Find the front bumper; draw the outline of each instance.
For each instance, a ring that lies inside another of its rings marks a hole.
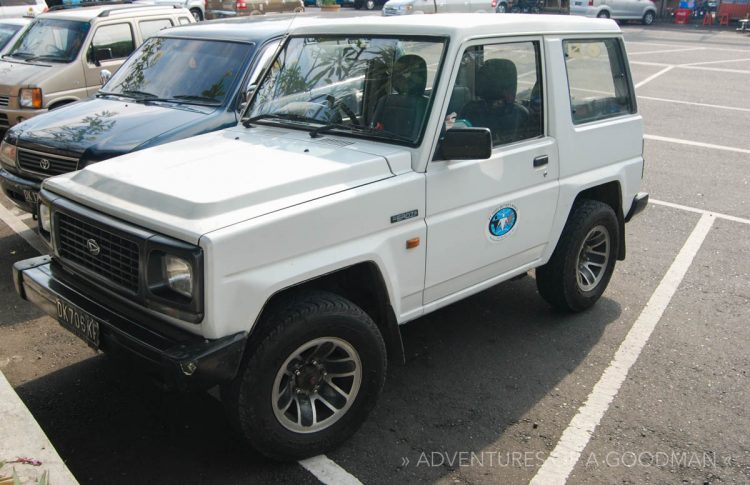
[[[79,308],[99,321],[99,348],[108,353],[119,354],[138,367],[153,375],[166,388],[184,391],[206,389],[234,378],[240,365],[247,337],[246,333],[242,332],[213,340],[208,340],[177,328],[114,298],[62,269],[47,255],[14,263],[13,271],[14,282],[19,295],[43,310],[53,318],[57,318],[57,302],[61,301]]]
[[[29,192],[38,195],[41,187],[41,182],[26,179],[0,168],[0,186],[4,194],[15,204],[22,209],[28,212],[35,213],[36,209],[35,204],[32,200],[28,200],[25,194]]]
[[[5,107],[0,109],[0,129],[6,129],[26,120],[44,113],[48,112],[48,109],[44,108],[36,109],[14,109]]]

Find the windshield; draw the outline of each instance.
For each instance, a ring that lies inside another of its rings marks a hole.
[[[9,54],[10,56],[26,60],[42,60],[56,62],[71,62],[76,58],[90,27],[90,23],[77,21],[50,19],[38,19],[24,32]]]
[[[445,45],[445,39],[413,37],[299,37],[290,39],[259,86],[245,124],[263,120],[311,130],[311,136],[316,136],[322,130],[412,144],[418,144],[436,83]]]
[[[230,94],[234,92],[234,86],[243,73],[247,57],[254,51],[254,46],[246,44],[217,41],[152,37],[143,44],[125,63],[102,89],[101,94],[115,94],[147,100],[160,100],[185,102],[189,104],[222,105]]]
[[[4,48],[16,33],[20,30],[21,26],[20,25],[4,24],[0,24],[0,51]]]

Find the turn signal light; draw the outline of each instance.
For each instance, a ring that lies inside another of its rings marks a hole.
[[[420,239],[418,236],[417,238],[413,238],[406,241],[406,249],[412,249],[418,247],[420,243]]]

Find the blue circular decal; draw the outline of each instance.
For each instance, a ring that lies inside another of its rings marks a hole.
[[[498,238],[507,235],[512,230],[516,223],[517,217],[517,211],[512,207],[505,207],[498,210],[492,217],[489,224],[489,231],[491,235]]]

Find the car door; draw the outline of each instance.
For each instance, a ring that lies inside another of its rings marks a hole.
[[[95,94],[101,86],[101,71],[106,69],[113,74],[117,70],[136,47],[136,41],[131,23],[123,20],[122,22],[97,26],[85,53],[83,60],[87,93],[91,95]]]
[[[428,231],[424,304],[450,300],[450,296],[481,284],[499,280],[503,276],[530,267],[539,260],[547,246],[558,197],[558,163],[557,142],[545,131],[543,48],[541,38],[530,37],[506,42],[488,41],[468,46],[455,69],[456,75],[446,113],[445,129],[466,126],[490,128],[493,136],[493,150],[489,160],[434,160],[429,163],[426,174],[426,222]]]

